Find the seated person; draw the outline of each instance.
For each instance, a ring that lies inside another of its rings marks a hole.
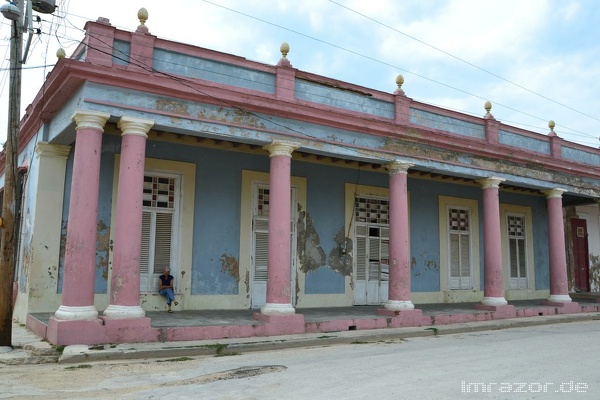
[[[168,266],[163,269],[163,273],[160,277],[159,292],[160,295],[166,296],[167,300],[168,310],[169,313],[172,313],[171,306],[171,302],[176,306],[179,302],[175,301],[173,284],[174,278],[170,273],[170,269]]]

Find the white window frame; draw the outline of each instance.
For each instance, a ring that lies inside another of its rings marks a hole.
[[[144,176],[153,176],[163,178],[174,179],[173,208],[166,208],[147,206],[143,206],[143,213],[150,213],[151,217],[149,231],[148,233],[151,238],[156,236],[156,218],[157,214],[172,214],[171,227],[170,258],[168,264],[170,268],[170,274],[174,276],[174,285],[175,291],[178,291],[179,284],[178,275],[179,269],[178,256],[179,252],[176,245],[179,241],[179,228],[181,192],[181,175],[148,170],[144,172]],[[162,273],[162,270],[166,263],[162,262],[158,264],[154,259],[155,253],[155,243],[152,241],[147,244],[148,250],[148,272],[140,272],[140,293],[157,293],[159,277]],[[142,236],[142,256],[140,259],[140,270],[144,259],[144,239]],[[154,266],[152,273],[150,271],[150,265]]]
[[[507,257],[509,282],[508,289],[527,289],[528,285],[527,284],[528,273],[527,268],[527,241],[526,239],[527,227],[525,215],[513,213],[507,213],[505,217],[508,227],[510,226],[509,222],[509,218],[517,218],[521,219],[523,226],[523,236],[518,236],[512,235],[509,229],[506,230],[507,240]],[[511,244],[511,240],[515,240],[516,245],[514,259],[513,257]],[[513,276],[513,267],[512,262],[513,258],[517,263],[516,268],[516,276]],[[523,249],[522,253],[523,256],[521,260],[519,249]],[[522,271],[523,267],[522,263],[524,263],[524,273],[522,277]]]
[[[450,290],[469,290],[473,288],[472,232],[472,212],[469,207],[449,205],[446,208],[446,214],[449,219],[450,210],[467,211],[468,230],[455,230],[451,229],[448,218],[446,226],[448,241],[448,281]],[[453,258],[452,245],[452,236],[456,234],[459,240],[458,249],[459,254],[457,255],[458,263],[458,276],[452,275],[452,262]],[[468,256],[466,260],[462,257],[463,244],[466,239],[467,242]],[[468,270],[468,275],[463,275],[464,269]],[[465,260],[468,264],[466,269],[463,262]]]
[[[481,301],[481,296],[480,288],[481,264],[479,246],[479,200],[446,196],[439,195],[438,200],[439,224],[440,256],[440,289],[444,294],[444,301],[450,302]],[[450,285],[450,258],[449,221],[448,208],[468,208],[470,212],[470,251],[471,285],[470,289],[452,289]]]
[[[516,300],[529,298],[527,293],[531,291],[535,290],[535,272],[533,242],[532,212],[530,207],[500,203],[501,220],[502,244],[504,285],[505,285],[507,300]],[[508,217],[511,215],[520,216],[524,218],[526,276],[521,278],[511,278],[510,254],[510,250],[508,226]]]

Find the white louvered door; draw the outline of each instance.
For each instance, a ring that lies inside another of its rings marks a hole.
[[[389,203],[387,199],[363,197],[357,196],[355,203],[355,241],[356,245],[355,258],[354,305],[378,305],[388,300],[389,279]]]

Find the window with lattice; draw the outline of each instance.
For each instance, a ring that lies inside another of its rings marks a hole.
[[[169,266],[173,272],[173,266],[171,266],[174,217],[177,205],[176,197],[177,185],[177,177],[146,173],[144,177],[142,223],[142,236],[140,266],[140,291],[145,292],[153,292],[158,290],[158,278],[165,266]]]
[[[507,223],[509,251],[509,263],[510,277],[511,279],[509,284],[510,288],[526,288],[527,268],[526,245],[526,221],[524,215],[514,214],[507,214]]]
[[[389,224],[389,200],[380,198],[376,198],[356,196],[355,201],[355,219],[357,222],[361,222],[381,224]]]
[[[471,246],[470,213],[468,208],[458,208],[448,207],[448,214],[449,255],[450,285],[451,289],[471,289]]]

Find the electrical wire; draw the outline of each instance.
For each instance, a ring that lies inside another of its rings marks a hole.
[[[259,21],[263,23],[278,27],[306,37],[313,40],[323,43],[371,60],[409,73],[413,72],[392,65],[351,50],[333,44],[287,28],[253,16],[214,3],[209,1],[203,0],[206,3],[223,8],[231,12],[234,12]],[[494,105],[504,107],[515,112],[523,114],[535,119],[546,122],[548,120],[505,105],[494,101]],[[417,74],[415,75],[431,81],[434,83],[442,85],[480,99],[485,100],[485,98],[434,80]],[[64,16],[54,16],[58,19],[62,18],[70,24],[79,32],[85,32],[70,22],[66,16],[75,14],[69,14],[68,10],[64,10]],[[569,127],[561,125],[561,129],[568,130],[576,132],[583,137],[590,137],[595,139],[596,137]],[[58,29],[58,25],[63,26],[67,33],[67,24],[57,24],[57,28],[53,34],[59,41]],[[75,38],[69,41],[73,44],[79,43]],[[458,111],[472,115],[474,115],[463,110]],[[348,104],[352,105],[356,105],[359,103],[353,103],[349,101]],[[514,123],[525,126],[526,124],[518,122]],[[69,40],[66,34],[61,37]],[[362,105],[363,108],[369,108],[369,105]],[[574,132],[570,134],[577,136]],[[448,109],[449,107],[442,107]],[[76,17],[85,18],[78,16]]]

